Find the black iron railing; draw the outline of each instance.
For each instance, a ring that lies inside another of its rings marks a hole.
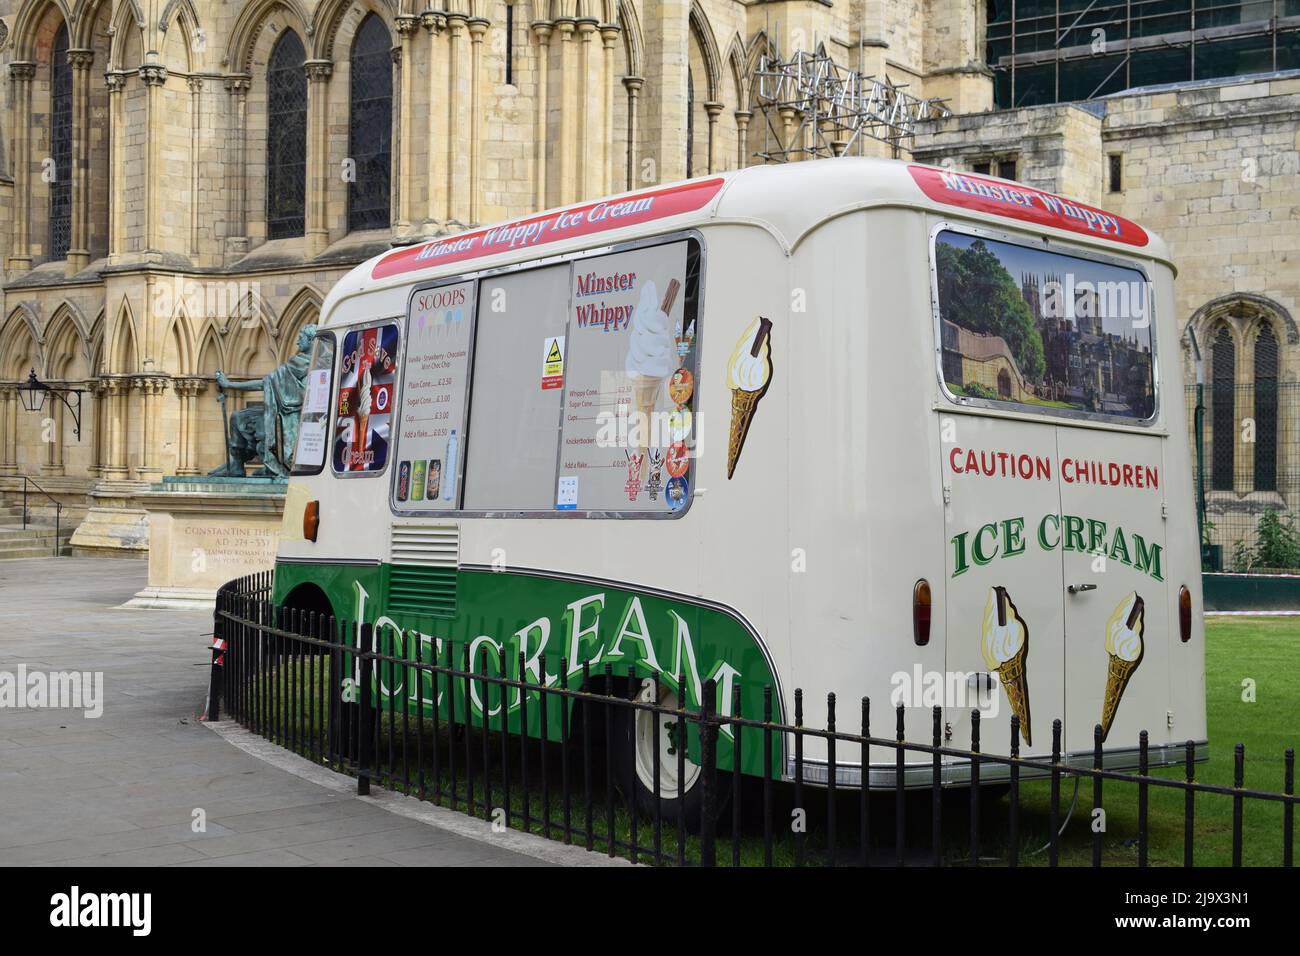
[[[29,485],[53,504],[55,508],[54,556],[61,555],[61,514],[62,504],[28,476],[23,476],[22,521],[22,528],[26,531],[29,521]]]
[[[1068,818],[1088,782],[1094,815],[1104,811],[1103,788],[1136,791],[1136,864],[1150,863],[1153,792],[1182,792],[1181,809],[1161,808],[1164,824],[1174,815],[1182,825],[1182,863],[1191,867],[1196,849],[1197,796],[1232,801],[1231,863],[1243,865],[1245,806],[1280,808],[1280,826],[1254,844],[1251,856],[1292,867],[1295,806],[1293,748],[1284,751],[1281,793],[1245,788],[1245,748],[1236,745],[1232,787],[1196,780],[1197,746],[1186,743],[1182,779],[1152,775],[1148,734],[1139,735],[1137,773],[1104,768],[1101,727],[1095,729],[1091,766],[1063,758],[1061,720],[1054,721],[1050,758],[1020,756],[1018,718],[1011,720],[1009,754],[982,752],[980,713],[971,711],[971,749],[947,747],[941,709],[934,708],[931,742],[906,741],[900,705],[892,738],[872,734],[870,701],[861,699],[859,732],[838,729],[835,695],[828,695],[826,728],[805,726],[803,691],[794,691],[794,724],[774,722],[772,689],[765,690],[762,718],[739,714],[740,692],[735,688],[731,714],[717,712],[713,681],[707,681],[698,708],[662,706],[658,678],[649,702],[607,664],[598,672],[583,662],[577,686],[530,680],[520,653],[516,678],[508,676],[505,651],[471,660],[467,645],[429,655],[384,653],[370,626],[271,604],[271,575],[262,573],[231,582],[218,593],[214,630],[221,650],[215,655],[208,718],[219,721],[223,709],[248,729],[300,755],[356,777],[358,793],[366,795],[374,784],[508,826],[642,863],[711,866],[721,862],[733,865],[982,865],[984,841],[993,833],[1011,867],[1030,862],[1061,863],[1062,811]],[[648,806],[620,796],[616,723],[634,713],[647,714],[655,729],[676,728],[679,742],[674,754],[678,782],[698,760],[698,812],[666,813],[660,752],[654,747]],[[871,747],[893,750],[893,795],[841,783],[841,768],[870,766]],[[1027,788],[1046,786],[1046,843],[1038,850],[1022,850]],[[995,826],[981,805],[990,776],[1008,791],[1005,827]],[[742,741],[761,740],[764,772],[759,780],[741,775]],[[969,786],[953,791],[943,776],[954,760],[969,762]],[[543,705],[507,720],[511,695],[538,695]],[[1106,828],[1093,825],[1088,863],[1103,864]],[[968,806],[969,827],[956,834],[949,825],[954,796]],[[908,790],[917,755],[928,756],[928,787]],[[384,702],[398,685],[414,688],[419,707]],[[816,769],[804,754],[808,740],[825,741],[826,763]],[[773,760],[787,744],[791,779],[783,781]],[[1063,807],[1062,784],[1073,778],[1076,790],[1068,808]],[[568,659],[548,663],[569,675]],[[541,657],[536,674],[547,675],[548,661]],[[893,815],[890,829],[877,818]]]

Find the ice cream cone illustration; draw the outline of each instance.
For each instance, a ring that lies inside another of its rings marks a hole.
[[[771,375],[770,338],[772,323],[769,319],[760,316],[750,325],[737,345],[728,365],[728,376],[732,393],[730,432],[728,450],[727,479],[732,477],[757,407],[768,387]]]
[[[1019,718],[1021,734],[1026,744],[1032,746],[1029,699],[1026,666],[1029,638],[1027,625],[1020,616],[1006,589],[999,586],[990,589],[983,617],[981,652],[987,667],[998,674],[1014,714]]]
[[[1131,678],[1143,659],[1144,601],[1136,592],[1131,592],[1120,603],[1107,623],[1106,632],[1106,649],[1108,656],[1108,673],[1101,719],[1102,737],[1103,743],[1109,733],[1120,701]]]
[[[630,322],[629,347],[625,368],[632,391],[632,409],[639,416],[635,421],[641,438],[637,450],[642,457],[642,468],[649,437],[652,431],[653,414],[666,380],[677,366],[677,360],[673,328],[669,318],[681,285],[678,279],[671,279],[661,303],[657,298],[657,288],[652,280],[645,283]]]

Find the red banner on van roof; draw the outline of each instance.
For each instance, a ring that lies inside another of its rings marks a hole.
[[[909,165],[911,176],[928,198],[938,202],[1078,233],[1101,237],[1136,246],[1145,246],[1149,240],[1147,233],[1134,222],[1096,208],[1030,187],[1002,182],[977,175]]]
[[[723,179],[710,179],[629,195],[621,198],[584,204],[529,218],[436,240],[393,252],[376,263],[371,275],[377,279],[522,248],[528,248],[648,222],[698,210],[708,204],[721,189]]]

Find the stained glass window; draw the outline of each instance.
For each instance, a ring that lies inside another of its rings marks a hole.
[[[387,29],[377,15],[369,14],[359,26],[351,51],[349,154],[355,165],[353,181],[349,185],[348,223],[351,230],[386,228],[390,223],[390,198],[392,115],[392,79],[391,42]]]
[[[303,67],[306,56],[302,42],[293,30],[286,30],[276,42],[267,67],[267,193],[266,210],[268,239],[276,239],[303,235],[304,229],[306,164],[307,80]]]
[[[66,24],[58,30],[51,55],[51,153],[54,177],[50,183],[49,206],[50,257],[55,260],[66,258],[71,242],[72,130],[72,70],[68,61],[69,39]]]

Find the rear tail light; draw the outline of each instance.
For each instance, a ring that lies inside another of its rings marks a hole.
[[[925,646],[929,643],[932,610],[931,601],[931,589],[927,580],[919,579],[914,586],[912,608],[914,635],[914,641],[917,646]]]
[[[1178,613],[1181,642],[1187,643],[1191,636],[1192,612],[1192,604],[1190,592],[1186,586],[1182,586],[1179,591],[1178,602]]]
[[[313,542],[317,540],[319,524],[319,500],[312,500],[307,503],[303,513],[303,534],[305,539]]]

